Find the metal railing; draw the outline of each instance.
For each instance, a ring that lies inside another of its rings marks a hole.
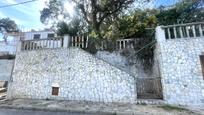
[[[60,37],[56,38],[49,38],[45,39],[29,40],[23,40],[21,46],[22,44],[21,49],[22,50],[33,50],[44,49],[59,48],[63,46],[63,37]]]
[[[191,38],[200,37],[204,37],[204,22],[196,22],[198,23],[194,23],[180,24],[176,25],[162,26],[162,27],[164,30],[166,39],[170,39],[185,38]]]

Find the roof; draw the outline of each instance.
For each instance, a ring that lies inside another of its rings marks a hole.
[[[35,31],[37,30],[32,30],[24,32],[20,31],[21,32],[14,32],[4,33],[4,35],[9,36],[20,36],[25,34],[26,33],[38,33],[42,32],[55,33],[55,30],[53,29],[43,29],[45,30],[41,30]]]

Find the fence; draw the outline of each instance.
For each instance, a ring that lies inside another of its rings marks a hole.
[[[140,77],[142,78],[137,78],[137,94],[138,98],[143,99],[161,99],[163,97],[162,94],[162,89],[161,78],[159,77]]]
[[[89,39],[87,35],[87,37],[83,36],[74,36],[72,37],[68,37],[68,40],[65,40],[64,37],[50,38],[43,39],[31,40],[24,40],[22,41],[22,45],[21,50],[35,50],[40,49],[53,48],[57,48],[64,47],[64,45],[66,45],[72,47],[86,48],[88,47],[88,43]],[[133,38],[135,39],[121,39],[117,40],[114,46],[117,47],[114,49],[121,50],[128,48],[134,48],[135,45],[137,41],[136,39],[138,38]],[[101,45],[102,49],[103,49],[107,47],[107,43],[105,42]]]
[[[88,39],[89,39],[87,35],[87,37],[81,36],[82,37],[77,36],[73,36],[72,38],[71,36],[71,47],[75,47],[86,48],[88,47]]]
[[[138,38],[134,38],[130,39],[120,39],[115,42],[111,41],[106,40],[108,41],[103,41],[102,40],[101,45],[99,49],[103,50],[106,49],[110,48],[113,49],[118,50],[122,50],[128,48],[134,48],[134,47],[136,43],[136,39]]]
[[[135,42],[135,40],[133,39],[121,39],[116,41],[116,46],[118,50],[121,50],[127,48],[134,48]]]
[[[78,36],[74,37],[64,36],[64,37],[48,38],[44,39],[30,40],[22,40],[21,45],[21,50],[30,50],[47,49],[52,49],[64,47],[68,48],[69,46],[74,47],[86,48],[88,45],[88,37],[83,37],[85,36],[81,37]]]
[[[183,38],[204,37],[204,22],[200,22],[196,23],[192,23],[182,24],[177,25],[163,26],[162,29],[163,29],[165,33],[165,37],[166,39],[170,39]]]
[[[49,38],[45,39],[31,40],[26,40],[22,41],[22,42],[21,46],[22,44],[21,50],[35,50],[39,49],[54,48],[59,48],[63,46],[63,38],[50,38],[48,39]]]

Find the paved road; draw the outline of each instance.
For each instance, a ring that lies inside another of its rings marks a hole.
[[[100,115],[98,114],[83,114],[75,113],[61,112],[52,112],[38,111],[25,110],[21,110],[7,109],[0,109],[0,115]]]

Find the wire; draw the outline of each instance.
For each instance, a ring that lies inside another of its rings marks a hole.
[[[39,0],[28,0],[30,1],[19,2],[21,3],[12,4],[8,5],[0,6],[0,8],[4,8],[8,7],[15,6],[28,3],[37,1]]]
[[[153,41],[147,44],[138,50],[133,54],[127,57],[129,58],[137,54],[144,49],[151,45],[151,47],[155,45],[156,44],[156,40],[153,40]]]
[[[156,40],[153,40],[153,41],[141,48],[142,49],[137,50],[135,54],[139,53],[141,51],[146,48],[150,45],[152,45],[153,46],[156,42]]]

